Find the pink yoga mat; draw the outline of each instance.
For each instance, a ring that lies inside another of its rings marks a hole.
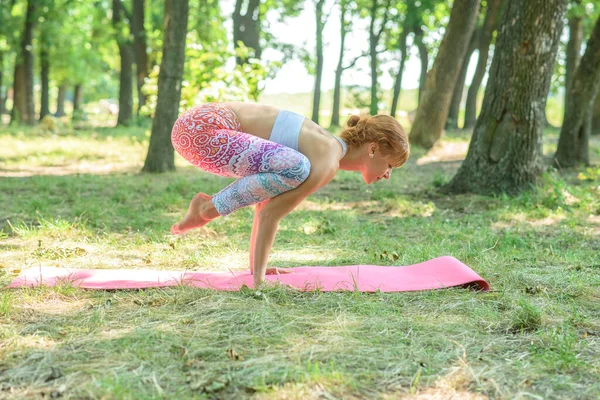
[[[353,290],[357,289],[362,292],[394,292],[436,289],[458,286],[471,287],[485,291],[489,290],[489,284],[470,268],[453,257],[445,256],[414,265],[402,267],[363,265],[332,267],[307,267],[289,268],[293,273],[267,276],[268,281],[277,281],[301,290],[311,291],[315,290],[324,291]],[[244,285],[253,288],[253,278],[249,271],[209,272],[110,269],[70,269],[44,266],[25,269],[8,287],[13,288],[43,285],[52,286],[67,282],[75,286],[88,289],[136,289],[180,285],[184,285],[230,291],[237,291]]]

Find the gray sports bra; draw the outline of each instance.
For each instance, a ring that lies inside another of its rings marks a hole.
[[[297,151],[298,149],[298,140],[301,128],[304,121],[305,117],[299,114],[290,111],[282,110],[278,114],[272,130],[270,136],[269,140],[293,149]],[[340,138],[331,134],[329,134],[339,142],[343,149],[341,158],[343,158],[347,151],[347,144]]]

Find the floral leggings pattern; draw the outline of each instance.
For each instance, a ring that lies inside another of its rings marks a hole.
[[[224,104],[216,103],[209,103],[188,110],[178,118],[174,125],[171,135],[173,146],[177,152],[192,164],[207,172],[226,177],[239,178],[214,196],[212,202],[220,215],[225,216],[240,208],[261,202],[297,187],[306,180],[310,172],[310,162],[307,157],[297,151],[279,144],[242,132],[239,120],[231,108]]]

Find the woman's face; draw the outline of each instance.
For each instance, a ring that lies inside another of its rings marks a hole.
[[[369,185],[382,179],[389,179],[392,171],[392,162],[389,157],[383,157],[381,153],[378,150],[375,144],[368,146],[368,154],[362,170],[361,170],[365,183]]]

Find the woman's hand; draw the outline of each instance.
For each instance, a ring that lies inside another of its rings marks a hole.
[[[293,271],[286,269],[279,268],[273,267],[275,268],[267,268],[265,274],[268,275],[272,275],[289,274],[293,272]]]

